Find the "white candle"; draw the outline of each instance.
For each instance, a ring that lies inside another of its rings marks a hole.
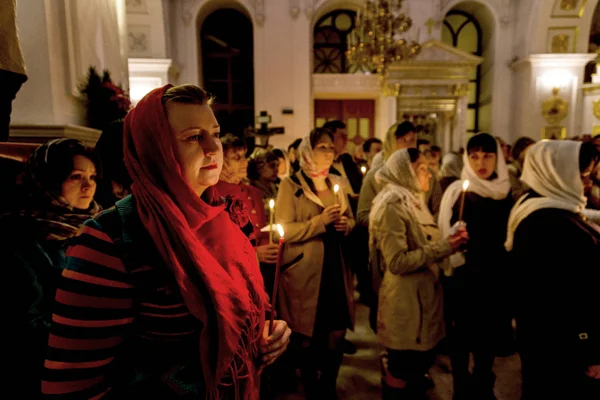
[[[269,233],[270,231],[269,238],[269,243],[272,244],[273,242],[273,235],[274,213],[274,209],[275,203],[274,199],[270,199],[269,203],[270,213],[270,222]]]
[[[467,179],[463,183],[463,189],[461,203],[459,211],[459,221],[462,221],[463,217],[464,206],[466,194],[470,183]]]

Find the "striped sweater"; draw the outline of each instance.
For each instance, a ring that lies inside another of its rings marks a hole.
[[[138,399],[205,398],[201,380],[202,374],[198,348],[201,323],[191,315],[184,303],[178,288],[138,217],[133,198],[128,197],[94,219],[87,221],[67,251],[67,264],[57,289],[42,383],[42,393],[48,399],[85,399],[118,398]]]

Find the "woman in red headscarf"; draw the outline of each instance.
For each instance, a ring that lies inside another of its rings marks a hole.
[[[46,397],[76,399],[123,398],[136,399],[227,398],[258,399],[258,375],[262,365],[272,363],[286,348],[291,332],[284,321],[276,321],[271,337],[264,321],[268,302],[254,250],[246,235],[250,222],[233,200],[220,198],[213,187],[217,183],[223,162],[218,123],[210,107],[211,99],[205,91],[193,85],[174,87],[168,86],[149,92],[127,116],[124,129],[124,158],[132,182],[132,194],[98,217],[87,221],[68,251],[67,265],[57,291],[42,388]]]

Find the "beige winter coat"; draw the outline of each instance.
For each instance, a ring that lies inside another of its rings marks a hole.
[[[320,217],[324,207],[318,196],[313,192],[300,172],[293,176],[285,178],[280,185],[276,205],[276,222],[282,225],[285,231],[285,248],[283,260],[284,265],[303,255],[301,259],[284,270],[281,275],[278,299],[280,315],[278,317],[286,321],[293,331],[307,336],[312,337],[315,321],[322,273],[325,253],[323,241],[319,236],[327,231]],[[354,321],[354,309],[352,279],[351,271],[343,264],[344,276],[340,276],[346,283],[346,297],[348,301],[349,314]],[[346,235],[353,229],[355,222],[344,193],[340,190],[337,196],[338,201],[342,209],[342,214],[348,218],[348,227]],[[327,182],[331,187],[338,182],[338,177],[330,175]]]
[[[2,0],[0,3],[0,70],[10,71],[22,75],[26,75],[24,63],[18,38],[16,22],[16,0]]]
[[[383,277],[379,293],[379,306],[377,322],[377,333],[382,344],[387,348],[398,350],[409,350],[424,351],[432,349],[445,335],[443,313],[442,287],[438,280],[440,266],[452,252],[451,246],[447,240],[441,240],[440,234],[433,217],[424,203],[420,194],[417,181],[410,164],[410,159],[406,150],[401,150],[394,154],[378,172],[376,178],[384,187],[374,200],[370,218],[370,244],[373,267],[383,272]]]

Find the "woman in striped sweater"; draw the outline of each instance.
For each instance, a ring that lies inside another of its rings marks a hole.
[[[67,264],[57,291],[42,389],[47,398],[76,399],[125,398],[129,399],[258,398],[258,376],[263,365],[272,363],[286,348],[291,332],[284,321],[276,321],[271,337],[264,321],[268,301],[254,251],[248,238],[253,229],[237,200],[220,198],[213,187],[217,183],[223,162],[223,153],[219,138],[219,126],[211,109],[209,95],[200,88],[190,85],[175,87],[169,86],[150,91],[126,117],[124,136],[124,160],[133,181],[132,195],[118,202],[115,207],[86,223],[68,250]]]

